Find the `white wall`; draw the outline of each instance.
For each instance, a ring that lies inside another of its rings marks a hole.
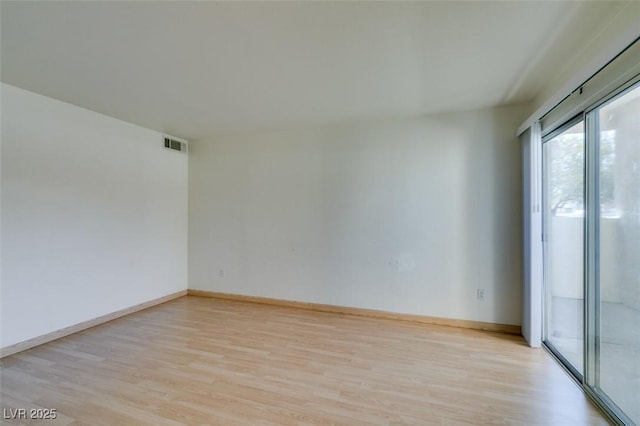
[[[531,104],[531,115],[518,127],[518,133],[524,132],[533,122],[538,120],[605,66],[640,36],[640,1],[623,1],[613,6],[614,13],[605,17],[596,17],[596,22],[582,24],[593,28],[589,37],[583,40],[573,54],[559,61],[552,76],[538,92]]]
[[[605,19],[599,18],[589,38],[585,39],[571,56],[563,58],[563,62],[558,63],[555,71],[551,79],[547,81],[532,103],[537,107],[543,107],[548,100],[557,99],[548,108],[552,107],[577,88],[632,43],[640,36],[640,2],[635,1],[617,2],[615,7],[616,12]]]
[[[2,165],[1,200],[2,204],[1,301],[1,346],[5,347],[71,325],[185,289],[187,278],[187,155],[162,149],[162,134],[7,85],[2,84]]]
[[[528,105],[349,125],[219,138],[191,143],[189,178],[189,288],[408,313],[520,325],[522,276],[521,201],[521,154],[514,130],[526,115]],[[486,289],[486,301],[476,301],[476,288]]]

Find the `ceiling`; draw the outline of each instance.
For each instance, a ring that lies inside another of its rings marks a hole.
[[[1,1],[1,77],[4,82],[162,132],[192,140],[208,138],[220,134],[333,123],[381,117],[418,115],[530,101],[559,67],[566,64],[597,22],[621,10],[618,2],[370,2],[19,2]]]

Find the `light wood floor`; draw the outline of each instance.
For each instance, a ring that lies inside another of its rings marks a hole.
[[[359,317],[248,303],[187,296],[3,359],[1,363],[1,408],[56,408],[59,418],[41,424],[131,425],[136,424],[394,424],[445,425],[604,425],[608,424],[566,374],[542,349],[529,349],[518,336],[388,320]],[[4,420],[7,425],[20,422]]]

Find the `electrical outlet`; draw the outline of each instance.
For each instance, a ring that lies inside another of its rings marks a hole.
[[[480,301],[484,301],[485,297],[485,289],[481,288],[477,288],[476,294],[477,296],[477,300]]]
[[[219,268],[219,277],[223,278],[225,274],[224,271],[225,270],[221,268],[220,270]]]

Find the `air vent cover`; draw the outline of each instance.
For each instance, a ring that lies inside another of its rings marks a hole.
[[[165,148],[177,151],[186,152],[187,148],[187,144],[184,142],[179,141],[169,137],[164,137],[164,148]]]

